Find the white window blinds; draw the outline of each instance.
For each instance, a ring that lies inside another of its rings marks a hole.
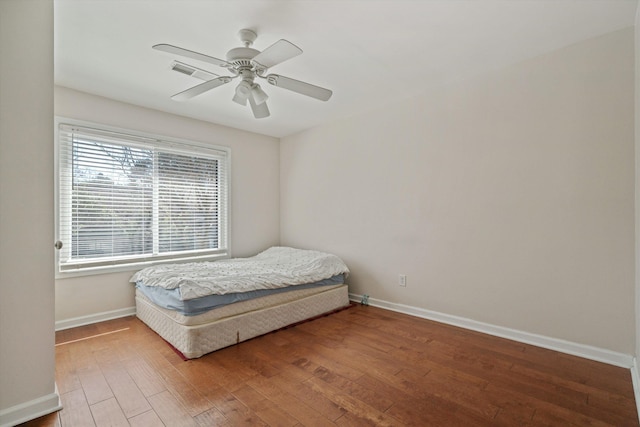
[[[58,176],[59,202],[58,216],[59,238],[63,245],[58,254],[59,272],[178,258],[200,258],[227,253],[227,196],[228,154],[226,150],[186,144],[61,123],[58,128],[59,170]]]

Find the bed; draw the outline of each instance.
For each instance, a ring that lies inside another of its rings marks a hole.
[[[136,315],[140,319],[183,355],[187,359],[197,358],[213,351],[349,306],[348,290],[345,280],[350,271],[339,257],[322,252],[284,247],[272,247],[252,257],[206,262],[161,265],[145,268],[132,276],[131,281],[136,284]]]

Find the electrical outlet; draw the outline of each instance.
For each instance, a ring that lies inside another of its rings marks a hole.
[[[402,274],[400,274],[399,277],[399,286],[404,287],[406,287],[406,279],[407,279],[406,275]]]

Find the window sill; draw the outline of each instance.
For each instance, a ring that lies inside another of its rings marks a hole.
[[[172,258],[160,260],[151,260],[112,265],[107,265],[86,267],[82,267],[60,271],[57,265],[55,279],[63,279],[86,276],[107,274],[114,273],[132,271],[137,271],[153,265],[170,264],[194,262],[216,261],[217,260],[229,258],[229,254],[226,250],[225,252],[203,256],[184,257],[178,258]]]

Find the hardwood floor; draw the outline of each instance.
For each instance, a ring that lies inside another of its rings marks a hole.
[[[190,361],[184,361],[161,339],[134,316],[56,333],[56,379],[64,410],[23,425],[28,426],[243,426],[358,426],[362,425],[399,426],[639,426],[630,373],[624,369],[368,306],[355,305],[349,309],[242,343]]]

